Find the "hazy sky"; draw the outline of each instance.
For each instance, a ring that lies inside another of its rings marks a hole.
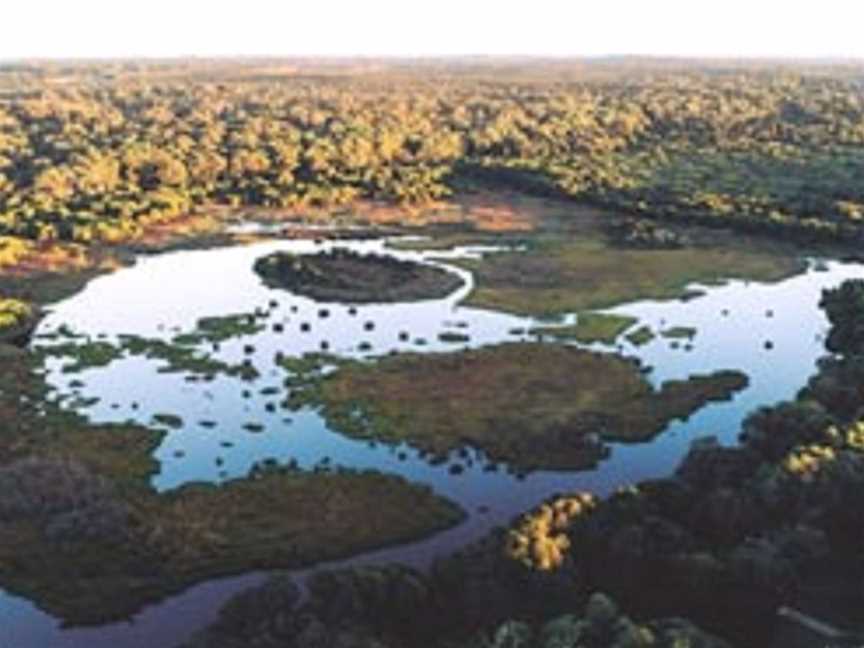
[[[0,45],[0,58],[54,57],[220,55],[385,55],[478,54],[590,55],[633,53],[658,55],[864,57],[864,0],[529,0],[426,0],[422,2],[403,0],[6,0],[2,9],[4,27]]]

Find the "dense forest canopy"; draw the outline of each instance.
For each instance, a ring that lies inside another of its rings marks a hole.
[[[51,63],[8,65],[0,68],[0,236],[81,242],[131,240],[147,227],[214,204],[298,208],[348,204],[362,197],[423,206],[470,182],[504,184],[528,191],[562,195],[646,217],[692,220],[829,238],[858,238],[864,213],[864,94],[855,67],[705,64],[629,60],[596,62],[493,60],[390,62],[250,61]]]

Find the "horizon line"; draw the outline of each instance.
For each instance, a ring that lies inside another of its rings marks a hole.
[[[85,62],[135,62],[142,61],[163,62],[294,61],[337,61],[341,62],[360,61],[441,61],[485,60],[512,61],[587,61],[632,59],[653,61],[698,62],[836,62],[864,64],[864,56],[843,55],[771,54],[759,55],[721,54],[653,54],[629,52],[595,54],[511,53],[424,53],[420,54],[362,53],[348,54],[322,53],[266,54],[259,53],[237,54],[226,53],[214,54],[178,54],[158,55],[154,54],[90,55],[85,56],[67,55],[62,56],[44,55],[0,57],[0,64],[18,63]]]

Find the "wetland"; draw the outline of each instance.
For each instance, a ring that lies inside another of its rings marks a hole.
[[[590,646],[787,648],[784,633],[831,627],[853,646],[864,636],[862,535],[864,502],[864,300],[862,159],[864,100],[855,66],[711,64],[507,62],[249,62],[189,61],[0,65],[0,645],[18,648],[246,648],[560,648]]]
[[[0,404],[5,404],[4,466],[0,479],[15,485],[1,502],[4,609],[27,618],[20,637],[49,637],[57,645],[144,645],[146,631],[171,616],[174,606],[202,606],[198,622],[165,625],[165,641],[180,644],[202,625],[252,575],[283,569],[315,581],[326,573],[309,566],[378,569],[397,562],[421,575],[489,537],[516,517],[560,492],[583,491],[602,498],[639,481],[670,476],[695,439],[711,434],[729,446],[752,410],[794,397],[816,371],[828,325],[819,307],[821,291],[864,273],[857,264],[780,254],[768,247],[731,255],[719,248],[701,269],[672,278],[667,250],[617,248],[597,233],[519,235],[437,234],[288,238],[263,226],[261,238],[246,243],[141,255],[132,265],[91,280],[82,290],[46,307],[27,349],[3,348],[15,371],[4,373]],[[312,267],[321,259],[362,260],[388,269],[447,276],[445,294],[377,294],[371,302],[362,273],[360,287],[343,284],[337,299],[261,279],[260,266],[273,257]],[[532,313],[520,312],[524,280],[500,293],[501,305],[475,304],[485,287],[504,281],[501,268],[534,256],[570,266],[546,265],[542,281],[556,286],[552,300],[533,300]],[[586,299],[597,290],[574,283],[577,259],[614,285],[622,283],[621,267],[630,264],[647,283],[631,286],[620,304]],[[601,272],[595,255],[574,253],[604,245],[609,262]]]

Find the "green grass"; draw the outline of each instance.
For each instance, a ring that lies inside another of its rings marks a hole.
[[[610,314],[585,312],[578,315],[576,324],[568,326],[558,327],[552,326],[532,328],[529,332],[536,335],[542,335],[564,340],[571,340],[587,344],[594,343],[613,344],[623,332],[635,324],[638,320],[632,317]]]
[[[476,287],[466,301],[468,305],[526,315],[542,316],[606,308],[641,299],[671,299],[687,294],[687,286],[692,283],[709,283],[735,278],[762,281],[776,281],[804,270],[802,258],[749,244],[743,238],[738,246],[701,246],[670,250],[639,250],[614,248],[598,237],[538,236],[526,251],[500,253],[477,260],[458,261],[459,265],[474,272]]]

